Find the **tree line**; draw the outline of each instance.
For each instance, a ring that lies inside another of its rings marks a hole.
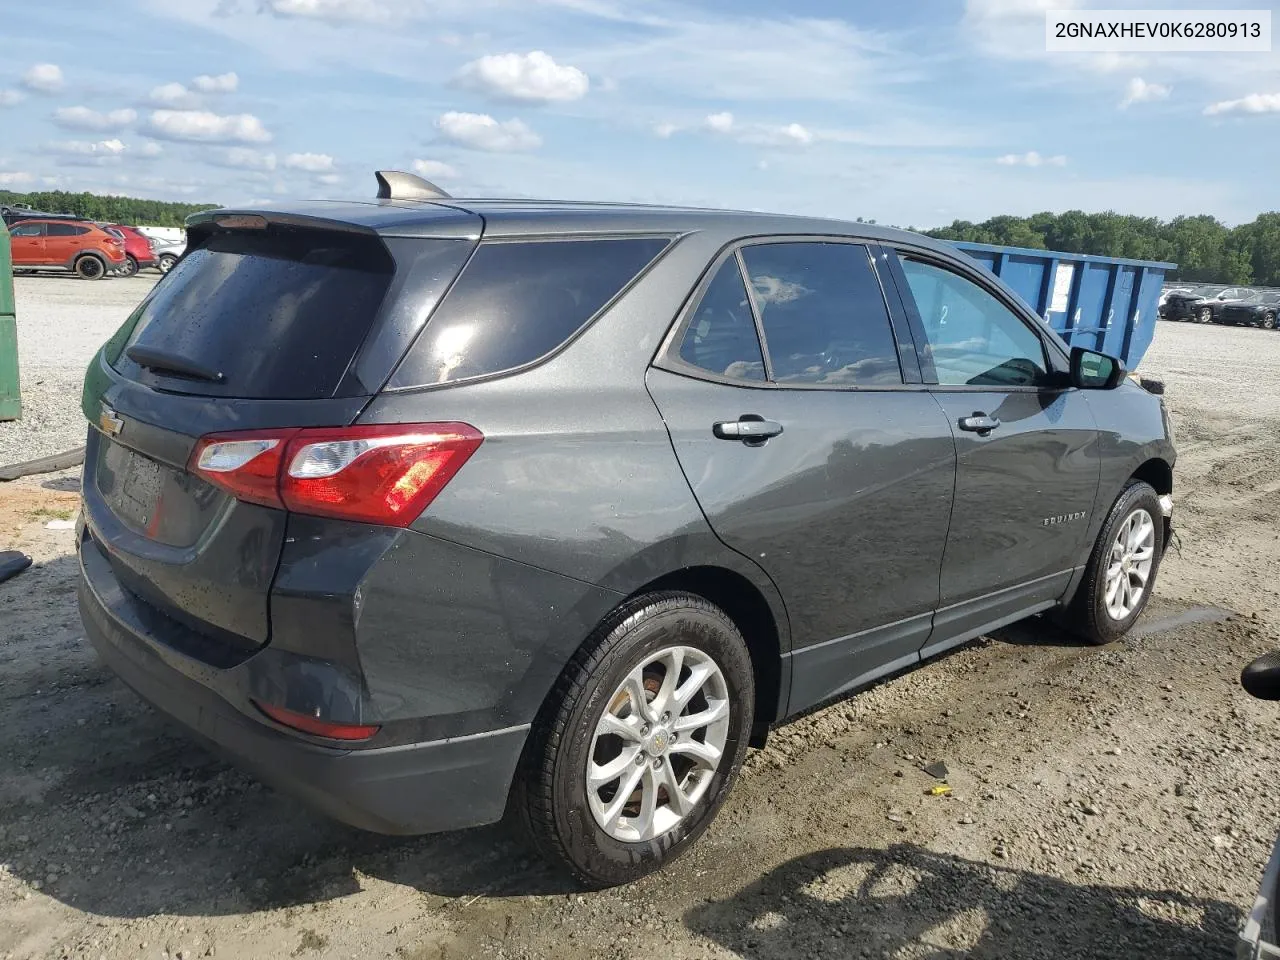
[[[57,191],[22,193],[0,190],[0,204],[11,205],[22,204],[43,212],[58,213],[69,213],[88,220],[135,225],[181,227],[188,215],[220,206],[214,203],[180,203],[111,195],[99,195],[87,192],[77,193]]]
[[[1178,269],[1168,274],[1171,280],[1280,286],[1280,212],[1262,213],[1254,221],[1229,228],[1210,215],[1180,216],[1168,221],[1113,213],[1087,213],[1075,210],[1057,214],[1046,212],[1027,217],[997,216],[980,223],[958,220],[945,227],[924,232],[939,239],[1178,263]]]

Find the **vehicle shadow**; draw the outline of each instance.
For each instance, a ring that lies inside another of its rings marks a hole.
[[[748,960],[781,960],[892,956],[940,960],[965,957],[1002,958],[1106,958],[1129,957],[1194,958],[1232,957],[1239,913],[1235,906],[1174,891],[1070,882],[1030,871],[995,866],[902,843],[885,849],[839,848],[824,850],[788,861],[730,899],[693,908],[683,917],[688,928]]]

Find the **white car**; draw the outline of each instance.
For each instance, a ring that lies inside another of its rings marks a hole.
[[[186,250],[186,242],[164,242],[152,240],[151,244],[156,257],[156,265],[162,274],[167,273]]]

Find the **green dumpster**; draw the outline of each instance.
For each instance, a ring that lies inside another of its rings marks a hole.
[[[9,233],[5,225],[0,221],[0,421],[20,419],[21,414],[16,317]]]

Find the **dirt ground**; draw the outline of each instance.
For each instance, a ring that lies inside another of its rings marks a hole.
[[[781,728],[751,760],[718,821],[689,855],[662,873],[626,888],[584,895],[530,856],[499,827],[410,840],[363,835],[316,816],[194,746],[107,673],[83,640],[75,607],[72,532],[45,527],[76,508],[74,472],[0,487],[0,546],[32,553],[36,566],[0,588],[0,958],[391,957],[721,958],[1232,958],[1234,938],[1280,825],[1274,791],[1280,767],[1280,707],[1253,702],[1237,686],[1239,668],[1280,639],[1280,333],[1163,323],[1142,371],[1166,380],[1180,448],[1175,491],[1180,542],[1167,556],[1153,605],[1133,636],[1104,648],[1080,648],[1039,620],[1028,621]],[[952,797],[932,797],[923,765],[939,759],[949,766]]]

